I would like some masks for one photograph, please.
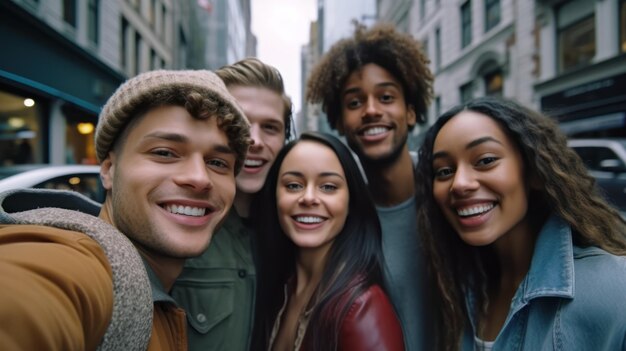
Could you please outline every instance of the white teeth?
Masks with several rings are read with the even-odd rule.
[[[463,216],[470,216],[484,213],[494,208],[494,204],[493,203],[489,203],[461,209],[457,209],[457,211],[458,215]]]
[[[262,165],[263,163],[263,161],[261,160],[254,160],[246,159],[244,162],[245,166],[252,167],[258,167]]]
[[[364,135],[369,136],[381,134],[386,132],[389,129],[382,127],[374,127],[364,131]]]
[[[188,206],[176,205],[168,205],[164,208],[169,212],[175,214],[180,214],[184,215],[197,217],[204,216],[206,211],[206,208],[193,207]]]
[[[294,218],[296,219],[296,221],[307,224],[320,223],[323,221],[323,218],[319,217],[309,216],[298,216]]]

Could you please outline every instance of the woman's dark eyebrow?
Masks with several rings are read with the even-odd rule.
[[[488,142],[494,142],[499,144],[502,145],[502,143],[498,140],[492,137],[488,136],[484,137],[482,137],[474,140],[467,144],[466,149],[469,149],[477,146],[483,143]]]
[[[301,172],[295,171],[287,171],[281,174],[280,175],[281,178],[286,176],[290,176],[303,177],[303,174]]]
[[[432,155],[433,160],[440,158],[443,158],[449,155],[449,153],[445,151],[440,151],[433,153],[433,157]]]
[[[338,173],[334,172],[323,172],[318,175],[321,177],[329,177],[333,176],[334,177],[338,177],[342,179],[344,179],[345,178]],[[287,171],[283,173],[282,172],[281,177],[283,177],[289,175],[299,177],[304,177],[303,173],[296,171]]]
[[[343,179],[344,179],[344,177],[338,173],[334,172],[323,172],[319,175],[322,177],[337,177]]]
[[[477,146],[486,142],[494,142],[503,145],[500,141],[492,137],[488,136],[484,137],[482,137],[474,140],[467,144],[465,148],[466,150]],[[445,151],[434,152],[432,157],[434,161],[434,159],[441,158],[445,157],[449,155],[449,153]]]

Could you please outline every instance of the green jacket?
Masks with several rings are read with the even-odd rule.
[[[208,351],[212,350],[247,351],[250,345],[254,315],[254,303],[256,291],[256,272],[253,255],[251,230],[245,226],[241,218],[233,208],[229,214],[222,227],[214,236],[208,249],[199,257],[187,260],[183,271],[177,280],[171,292],[172,296],[187,313],[189,347],[190,351],[199,350]]]

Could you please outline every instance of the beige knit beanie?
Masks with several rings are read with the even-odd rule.
[[[128,80],[120,86],[108,100],[100,114],[95,134],[96,154],[98,162],[102,162],[107,156],[115,141],[130,120],[136,116],[137,108],[154,98],[154,94],[163,88],[179,88],[185,90],[190,88],[206,97],[217,100],[231,110],[240,124],[249,125],[244,114],[219,77],[209,70],[157,70],[140,74]]]

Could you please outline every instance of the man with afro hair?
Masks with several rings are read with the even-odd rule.
[[[411,36],[396,31],[393,26],[382,24],[367,28],[357,23],[353,36],[339,41],[331,47],[313,70],[308,82],[307,100],[313,103],[321,103],[331,128],[336,129],[346,140],[351,149],[357,154],[367,178],[370,192],[376,204],[382,227],[383,254],[386,262],[385,281],[387,290],[401,322],[407,351],[430,350],[428,326],[432,324],[428,300],[425,264],[417,233],[416,216],[416,202],[414,195],[413,161],[407,143],[408,135],[417,123],[424,123],[427,109],[432,97],[432,85],[433,77],[428,67],[428,61],[422,52],[420,43]]]

